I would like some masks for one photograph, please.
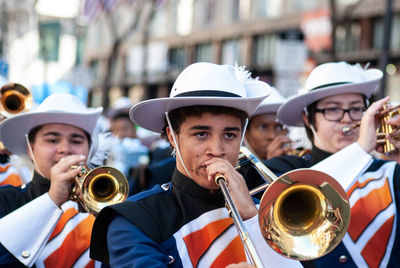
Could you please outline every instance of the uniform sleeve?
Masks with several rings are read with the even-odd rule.
[[[263,237],[258,223],[258,214],[252,218],[244,221],[245,226],[247,229],[258,253],[265,268],[272,267],[303,267],[299,261],[287,258],[279,254],[272,249],[267,243]]]
[[[109,255],[109,262],[111,267],[168,267],[168,257],[163,251],[159,245],[143,234],[143,232],[122,216],[117,216],[110,224],[107,233],[107,240]]]
[[[62,214],[62,210],[56,206],[47,193],[46,193],[0,219],[0,242],[2,246],[0,249],[0,259],[9,259],[7,255],[11,254],[26,266],[32,266],[36,260]]]
[[[347,189],[354,180],[356,178],[366,170],[373,161],[372,156],[364,151],[360,145],[356,142],[355,142],[336,153],[327,158],[315,165],[310,168],[321,171],[326,173],[336,179],[344,189]]]

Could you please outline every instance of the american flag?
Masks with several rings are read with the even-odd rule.
[[[103,10],[109,11],[113,10],[116,6],[118,4],[119,0],[85,0],[84,11],[84,16],[87,17],[89,22],[91,22],[95,20],[100,14]]]

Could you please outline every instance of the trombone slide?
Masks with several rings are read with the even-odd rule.
[[[220,187],[225,199],[229,214],[232,218],[237,229],[241,240],[244,246],[246,252],[249,257],[251,264],[259,268],[264,267],[249,233],[246,228],[240,215],[232,199],[227,186],[225,177],[221,174],[217,173],[215,177],[215,181]]]

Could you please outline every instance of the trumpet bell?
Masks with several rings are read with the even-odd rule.
[[[272,183],[264,193],[260,203],[259,214],[259,222],[263,236],[269,245],[276,251],[286,257],[302,261],[314,259],[323,256],[332,250],[340,243],[346,232],[350,219],[350,208],[348,198],[344,190],[337,181],[325,173],[310,169],[298,169],[284,174]]]
[[[1,110],[10,114],[15,114],[28,111],[32,108],[33,101],[32,96],[27,88],[19,84],[15,83],[10,83],[3,86],[0,91],[1,106]]]
[[[102,208],[114,204],[122,202],[127,198],[129,190],[129,185],[125,176],[118,170],[112,167],[102,166],[91,170],[86,174],[82,182],[81,190],[82,192],[82,202],[87,209],[89,211],[95,214],[99,213]]]

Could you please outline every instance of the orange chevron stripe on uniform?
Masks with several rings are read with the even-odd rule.
[[[378,267],[381,261],[384,256],[389,238],[392,231],[394,220],[394,215],[388,219],[374,235],[368,242],[364,248],[361,253],[370,268]]]
[[[353,241],[356,241],[365,229],[375,217],[392,203],[392,199],[389,184],[387,178],[384,185],[380,188],[372,190],[369,194],[358,200],[351,208],[351,219],[349,227],[347,231]]]
[[[59,234],[63,229],[68,221],[75,216],[78,212],[78,210],[74,208],[69,208],[64,212],[58,222],[51,235],[49,239],[49,241]]]
[[[365,181],[361,183],[362,182],[356,181],[347,192],[347,195],[350,196],[352,195],[353,191],[359,188],[363,188],[364,187],[369,183],[372,181],[376,181],[382,179],[380,178],[370,178]]]
[[[1,182],[0,181],[0,185],[11,185],[17,187],[22,185],[23,183],[19,175],[12,173],[14,174],[10,174],[6,179]]]
[[[216,259],[209,268],[214,268],[225,267],[230,264],[233,263],[238,263],[246,261],[246,258],[244,250],[243,245],[238,235],[229,245]],[[232,254],[233,251],[236,254]]]
[[[94,260],[90,260],[89,263],[84,267],[87,268],[94,268],[95,266],[95,261]]]
[[[22,185],[23,183],[19,175],[15,173],[12,173],[8,175],[4,180],[0,181],[0,185],[11,185],[17,187]],[[2,173],[6,173],[11,166],[11,164],[6,164],[8,165],[0,165],[0,176]],[[1,175],[0,178],[1,180]]]
[[[233,220],[230,218],[227,218],[210,223],[203,228],[197,231],[191,233],[183,238],[185,242],[193,267],[196,267],[201,257],[208,249],[213,242],[233,224]],[[226,259],[230,260],[225,264],[225,266],[232,263],[232,257],[237,254],[237,251],[233,251],[236,253],[232,255],[232,250],[238,250],[235,243],[231,243],[230,247],[226,248],[222,255],[230,256]],[[244,259],[239,260],[244,262],[246,259],[243,252]],[[241,244],[241,251],[243,251],[243,247]]]
[[[52,253],[44,262],[46,267],[72,267],[73,265],[86,250],[88,250],[90,243],[90,238],[93,225],[95,218],[93,215],[89,215],[76,226],[65,238],[61,246]]]

